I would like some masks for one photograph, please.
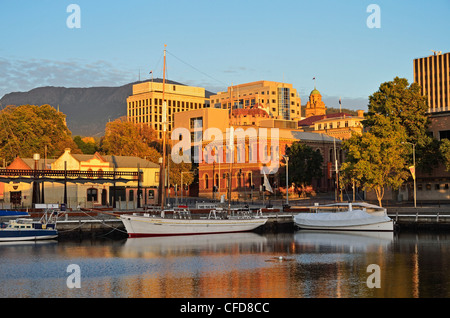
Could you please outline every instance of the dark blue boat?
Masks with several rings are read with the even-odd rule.
[[[0,217],[20,217],[29,216],[29,213],[25,211],[18,211],[4,210],[0,210]]]
[[[48,216],[47,211],[39,221],[34,221],[28,218],[19,218],[11,220],[7,223],[0,223],[0,242],[15,241],[42,240],[58,238],[58,232],[56,228],[56,219],[59,213],[55,211]],[[27,214],[18,214],[18,216],[29,216],[29,214],[25,212]],[[20,212],[18,211],[7,211],[10,212]],[[12,215],[7,215],[11,217]]]

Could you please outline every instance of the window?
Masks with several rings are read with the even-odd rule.
[[[206,173],[204,179],[205,177],[205,189],[208,189],[209,187],[209,178],[207,174]]]
[[[97,202],[98,200],[98,190],[94,188],[91,188],[87,189],[87,201],[90,202]]]
[[[446,130],[448,131],[439,131],[439,138],[440,140],[445,139],[449,139],[450,141],[450,130]]]
[[[129,200],[130,202],[134,201],[134,190],[129,190]]]
[[[195,118],[191,118],[190,121],[190,128],[193,129],[197,129],[197,128],[201,130],[203,127],[203,121],[202,117],[197,117]]]

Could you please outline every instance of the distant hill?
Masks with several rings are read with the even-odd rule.
[[[48,104],[58,109],[66,115],[67,126],[71,131],[73,136],[79,135],[84,136],[102,136],[107,122],[112,121],[122,116],[126,116],[126,100],[132,93],[132,87],[136,82],[117,87],[101,87],[79,88],[51,87],[42,87],[33,89],[27,92],[15,92],[7,94],[0,99],[0,103],[4,108],[8,105],[41,105]],[[177,82],[166,80],[167,84],[185,85]],[[206,96],[208,97],[213,93],[206,91]],[[162,79],[154,79],[155,82],[162,82]]]

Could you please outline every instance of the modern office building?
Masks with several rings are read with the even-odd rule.
[[[158,138],[162,139],[164,117],[163,106],[163,83],[156,81],[150,81],[133,85],[133,90],[132,95],[127,98],[127,115],[128,121],[145,124],[153,128],[157,133]],[[166,82],[164,89],[164,97],[167,107],[167,130],[169,133],[172,131],[174,119],[173,113],[204,108],[209,106],[209,98],[206,97],[204,88],[175,84]]]
[[[418,83],[422,88],[422,94],[428,97],[429,113],[433,113],[446,111],[450,111],[450,53],[435,52],[433,55],[426,57],[414,59],[414,82]]]
[[[236,85],[228,87],[227,92],[220,92],[210,97],[211,107],[226,109],[231,109],[252,108],[256,106],[265,109],[270,116],[277,119],[290,120],[299,120],[301,117],[300,107],[301,109],[301,100],[296,89],[294,89],[292,84],[270,81],[258,81],[254,82]]]

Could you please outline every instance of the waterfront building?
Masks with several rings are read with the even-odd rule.
[[[313,115],[298,122],[298,127],[305,131],[321,133],[343,140],[349,139],[353,133],[362,134],[363,130],[362,122],[364,119],[364,112],[359,109],[356,116],[346,113],[341,112],[337,113],[318,115]]]
[[[215,95],[210,95],[210,105],[215,108],[230,109],[235,109],[252,108],[256,106],[265,110],[273,118],[287,120],[299,120],[301,117],[301,100],[296,90],[292,84],[270,81],[265,80],[230,86],[226,92],[219,92]]]
[[[327,114],[327,108],[325,104],[322,100],[322,96],[318,90],[315,88],[310,94],[308,102],[305,109],[305,118],[299,121],[298,122],[298,128],[306,132],[312,132],[321,133],[343,140],[350,138],[353,133],[362,134],[363,130],[362,122],[364,119],[364,111],[358,109],[357,116],[342,112]]]
[[[137,157],[121,156],[103,156],[98,153],[92,155],[78,154],[71,153],[70,149],[66,149],[58,159],[48,160],[41,159],[37,161],[28,158],[22,159],[18,157],[5,169],[28,170],[43,170],[44,160],[46,165],[45,170],[61,170],[86,172],[89,179],[97,178],[97,180],[88,180],[68,178],[66,187],[68,208],[75,208],[79,207],[90,208],[97,206],[113,206],[114,194],[119,208],[135,208],[139,197],[141,205],[156,203],[160,168],[158,164]],[[32,183],[33,179],[20,178],[15,181],[11,177],[11,181],[0,183],[0,193],[3,187],[3,203],[9,206],[32,207],[33,187]],[[44,198],[43,203],[64,203],[64,182],[53,177],[51,181],[40,182],[40,193]],[[141,178],[138,185],[138,178],[128,177],[120,177],[115,184],[109,179],[102,179],[102,172],[131,172],[136,171],[141,170]]]
[[[226,198],[231,187],[231,199],[244,198],[261,198],[265,178],[262,168],[277,167],[276,173],[267,173],[266,176],[270,185],[275,192],[281,188],[285,188],[285,184],[280,184],[280,173],[284,173],[284,166],[283,156],[286,150],[294,142],[299,141],[308,145],[322,154],[324,159],[322,167],[323,177],[313,181],[313,186],[316,191],[332,191],[335,186],[335,176],[333,172],[334,154],[334,149],[336,145],[339,163],[343,161],[343,154],[341,150],[341,141],[324,134],[305,132],[291,127],[292,121],[285,121],[280,119],[268,118],[266,111],[245,112],[241,109],[233,109],[231,117],[228,109],[215,108],[196,110],[175,114],[175,128],[188,128],[191,139],[191,160],[197,163],[198,175],[198,196],[219,199],[223,194]],[[233,148],[228,147],[230,126],[235,129]],[[205,132],[210,128],[217,128],[221,136],[210,136]],[[244,119],[243,114],[251,115],[256,117]],[[250,124],[247,120],[251,120],[255,124]],[[179,140],[176,135],[174,140]],[[236,131],[239,127],[242,131]],[[261,134],[259,128],[263,129]]]
[[[421,86],[423,95],[427,96],[428,104],[428,115],[430,122],[429,130],[431,135],[437,140],[450,139],[450,53],[433,52],[435,54],[422,58],[414,59],[413,63],[414,71],[414,81]],[[450,172],[446,170],[443,164],[439,164],[431,173],[418,171],[416,181],[418,201],[450,201]],[[413,196],[412,181],[402,187],[403,191],[403,199],[413,200]]]
[[[209,106],[209,99],[206,95],[204,88],[175,84],[172,82],[166,82],[163,93],[163,83],[159,81],[150,81],[133,85],[132,95],[127,98],[127,117],[128,121],[147,125],[154,129],[157,133],[158,138],[162,140],[164,116],[166,116],[167,124],[167,131],[170,133],[173,127],[175,113],[184,111],[204,108]],[[163,112],[163,95],[167,106],[167,113]]]

